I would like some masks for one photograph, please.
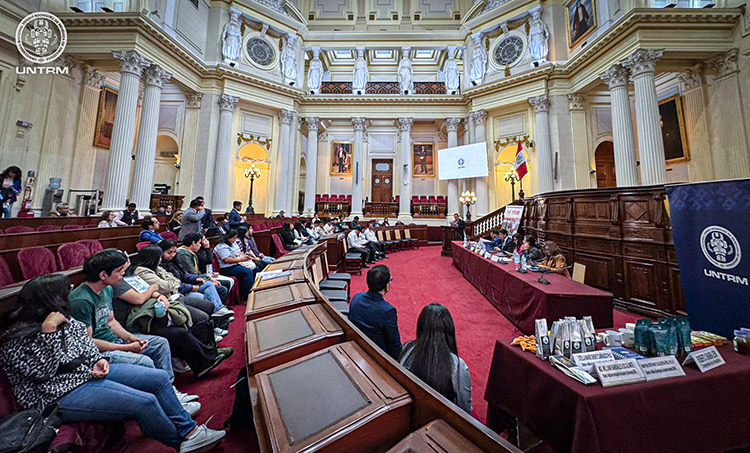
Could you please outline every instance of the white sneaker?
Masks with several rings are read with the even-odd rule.
[[[194,402],[187,402],[182,404],[183,409],[192,417],[200,410],[201,406],[202,405],[198,402],[192,401]]]
[[[232,323],[230,322],[234,321],[235,317],[233,316],[231,316],[229,317],[227,322],[228,322]]]
[[[233,315],[236,313],[232,310],[227,309],[229,308],[223,307],[222,308],[218,310],[213,314],[220,316],[227,315],[225,314]]]
[[[177,358],[173,357],[172,360],[172,365],[174,373],[183,374],[191,371],[190,367],[184,359]]]
[[[217,344],[223,340],[223,337],[215,335],[215,343]]]
[[[179,451],[181,453],[191,452],[214,444],[221,440],[226,434],[226,432],[222,430],[215,430],[209,429],[205,424],[199,426],[191,436],[187,438],[181,443]]]
[[[229,332],[220,328],[216,327],[214,330],[215,335],[224,337],[224,336],[228,335]]]
[[[181,404],[184,404],[189,402],[198,401],[199,397],[198,395],[192,395],[185,393],[181,392],[173,386],[173,389],[177,397]]]

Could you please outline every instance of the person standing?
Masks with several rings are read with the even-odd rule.
[[[204,209],[203,204],[200,200],[195,199],[190,202],[189,208],[185,211],[178,236],[180,241],[182,241],[186,235],[193,233],[202,233],[201,223],[206,213]]]
[[[0,181],[2,185],[0,189],[0,198],[2,201],[2,218],[12,218],[12,205],[17,200],[17,196],[21,193],[21,180],[22,172],[20,168],[16,166],[10,166],[0,173]]]
[[[390,291],[392,279],[389,268],[384,265],[378,265],[369,270],[367,274],[367,281],[368,291],[355,294],[351,302],[348,317],[363,333],[393,359],[398,360],[401,350],[401,342],[398,327],[397,310],[383,298]]]
[[[246,223],[246,219],[240,213],[242,206],[242,202],[238,201],[233,201],[233,208],[230,212],[228,216],[228,220],[229,228],[236,229],[244,223]]]

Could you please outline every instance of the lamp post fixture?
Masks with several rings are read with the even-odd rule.
[[[250,179],[250,188],[248,205],[245,212],[247,214],[254,214],[254,209],[252,206],[253,190],[254,180],[261,178],[261,171],[252,163],[251,167],[246,169],[244,173],[245,177]]]
[[[521,181],[515,169],[510,169],[505,173],[504,180],[511,184],[511,203],[515,201],[515,192],[514,187],[515,183]]]
[[[459,197],[459,202],[466,206],[467,210],[466,217],[467,221],[471,221],[470,205],[476,204],[477,198],[475,193],[468,190],[464,191]]]

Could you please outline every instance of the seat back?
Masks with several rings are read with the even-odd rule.
[[[378,241],[383,242],[384,240],[383,235],[383,231],[381,230],[377,230],[376,233],[376,235],[378,239]]]
[[[395,230],[394,231],[394,235],[397,240],[399,240],[403,239],[401,234],[401,230],[397,229]]]
[[[6,234],[15,234],[33,232],[35,231],[34,228],[26,226],[20,225],[15,225],[7,228],[5,231]]]
[[[31,247],[20,250],[17,255],[18,262],[23,278],[26,280],[45,274],[53,273],[57,271],[57,267],[55,257],[52,251],[43,247]]]
[[[75,230],[84,229],[84,226],[80,225],[73,224],[69,224],[62,227],[63,230]]]
[[[82,266],[86,259],[90,256],[88,245],[77,242],[73,242],[71,243],[65,243],[58,247],[57,252],[57,256],[60,270],[67,270],[75,267]]]
[[[164,240],[169,239],[176,241],[178,240],[178,236],[176,233],[169,231],[167,231],[162,233],[161,234]]]
[[[153,243],[149,241],[148,241],[137,242],[136,247],[137,251],[139,251],[145,247],[151,245],[153,245]]]
[[[342,235],[343,236],[342,243],[344,254],[345,256],[347,252],[348,254],[348,242],[346,238],[346,236]]]
[[[284,247],[283,243],[280,238],[279,235],[274,233],[273,235],[272,233],[272,240],[273,240],[276,251],[275,257],[277,258],[284,255],[288,253],[288,252]]]
[[[385,230],[384,235],[385,233],[386,240],[390,241],[393,240],[391,234],[391,230]]]
[[[322,269],[322,260],[319,256],[312,264],[312,275],[313,283],[317,285],[324,280],[324,277]]]
[[[76,241],[81,244],[87,247],[88,251],[87,256],[92,256],[97,253],[103,250],[102,244],[98,240],[87,239],[83,240]]]
[[[321,255],[321,259],[324,270],[325,275],[327,276],[329,268],[329,264],[327,258],[327,253],[322,253]]]
[[[411,230],[407,229],[405,230],[404,231],[405,237],[409,239],[411,239],[410,231]]]
[[[13,277],[7,264],[4,259],[0,257],[0,287],[7,286],[15,282],[14,281]]]
[[[36,231],[40,232],[51,231],[57,231],[62,230],[62,227],[57,225],[41,225],[36,228]]]
[[[583,264],[575,262],[573,266],[573,272],[572,279],[577,282],[584,284],[586,271],[586,266]]]

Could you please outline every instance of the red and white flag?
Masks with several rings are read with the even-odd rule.
[[[514,168],[518,174],[519,180],[523,178],[528,172],[527,167],[526,160],[523,151],[521,142],[518,142],[518,146],[514,164]]]

